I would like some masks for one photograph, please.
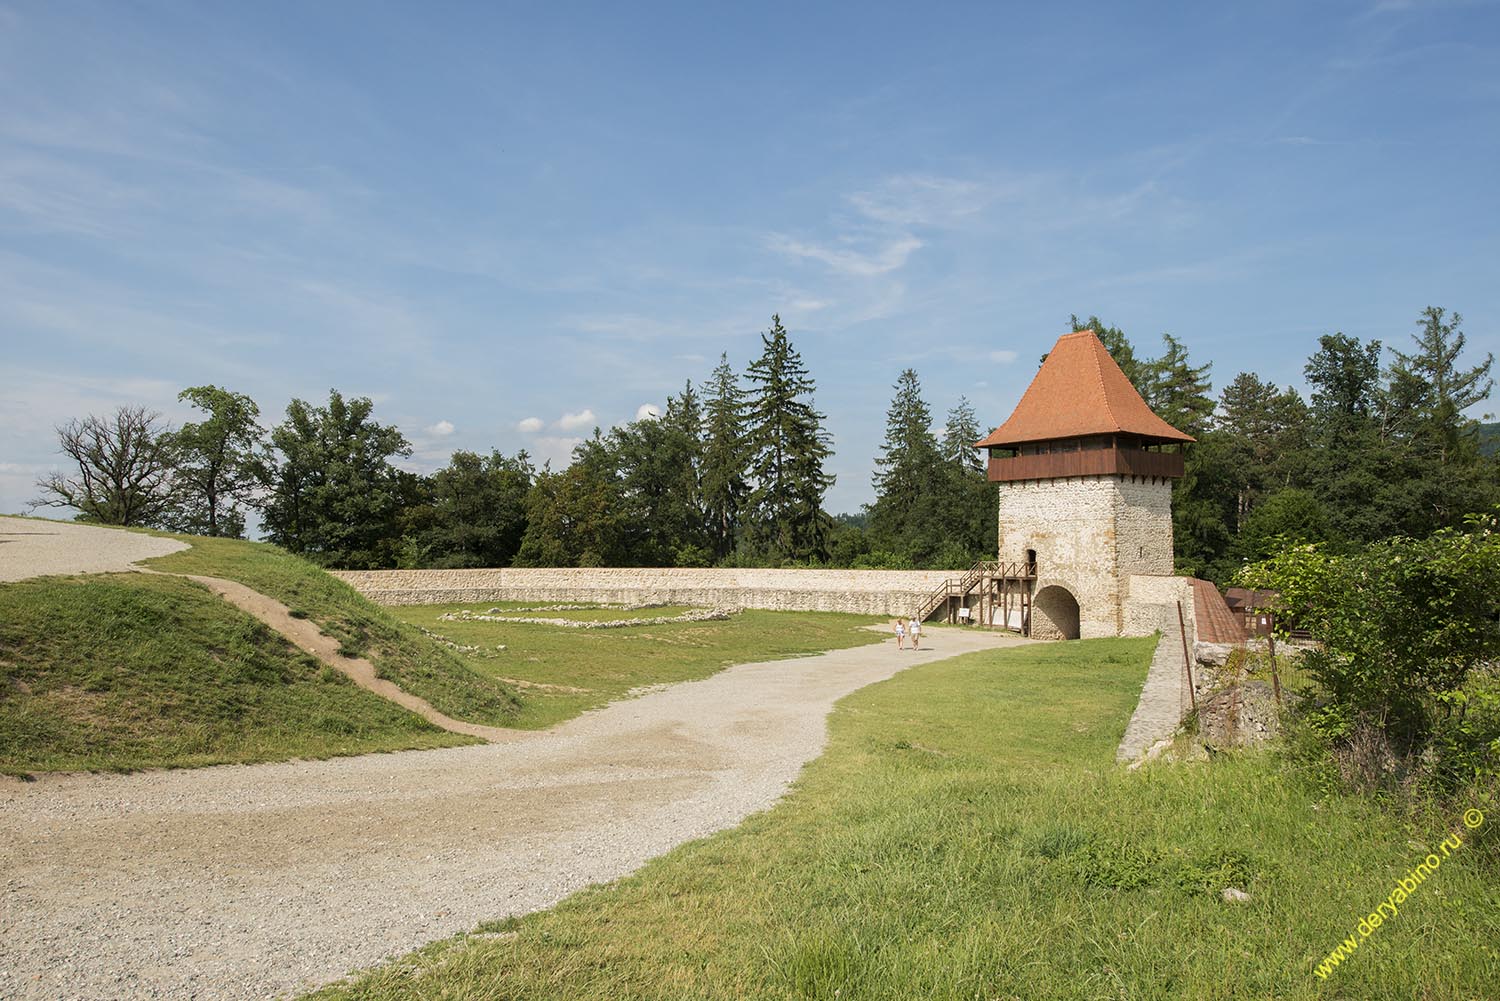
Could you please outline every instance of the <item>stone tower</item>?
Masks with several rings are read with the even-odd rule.
[[[1158,417],[1143,400],[1092,330],[1061,336],[1007,421],[977,445],[989,449],[988,479],[998,484],[998,559],[1036,564],[1030,630],[1038,638],[1080,638],[1147,634],[1158,628],[1163,598],[1176,592],[1178,578],[1173,577],[1172,479],[1183,475],[1182,445],[1195,440]]]

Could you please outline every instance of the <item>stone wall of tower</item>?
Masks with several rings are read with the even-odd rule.
[[[1129,614],[1129,579],[1137,575],[1168,575],[1172,574],[1171,480],[1107,476],[1091,476],[1000,484],[998,509],[999,557],[1002,561],[1024,560],[1028,550],[1035,550],[1038,564],[1032,634],[1042,639],[1057,635],[1052,620],[1037,611],[1047,604],[1042,593],[1049,587],[1062,587],[1077,601],[1079,633],[1084,638],[1124,635],[1135,630],[1140,617]]]

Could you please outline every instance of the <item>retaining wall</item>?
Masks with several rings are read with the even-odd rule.
[[[648,568],[510,568],[457,570],[340,571],[333,573],[377,604],[400,605],[498,601],[619,603],[624,604],[673,604],[804,611],[832,611],[884,616],[913,615],[920,601],[947,578],[961,576],[959,571]]]

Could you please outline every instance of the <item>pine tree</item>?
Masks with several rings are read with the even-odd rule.
[[[734,551],[739,534],[741,517],[749,491],[747,486],[748,456],[745,429],[745,394],[725,355],[721,355],[720,364],[713,370],[704,398],[704,415],[701,490],[715,560],[723,560]]]
[[[887,417],[886,434],[872,480],[877,496],[870,510],[870,532],[876,548],[904,556],[920,566],[929,562],[945,542],[944,513],[947,507],[947,469],[931,427],[931,411],[922,397],[917,372],[907,368],[899,375]]]
[[[979,450],[973,445],[982,435],[972,403],[961,395],[959,401],[947,414],[941,449],[943,458],[963,471],[982,478],[986,472]]]
[[[1161,357],[1152,360],[1146,364],[1145,387],[1141,393],[1153,410],[1169,424],[1196,437],[1209,428],[1215,405],[1209,395],[1211,362],[1196,367],[1190,364],[1186,347],[1171,334],[1162,334],[1167,350]]]
[[[1487,398],[1494,385],[1490,375],[1494,355],[1486,354],[1481,364],[1462,370],[1457,363],[1466,345],[1466,335],[1461,331],[1462,317],[1455,311],[1448,320],[1444,307],[1427,307],[1418,321],[1419,333],[1413,336],[1417,349],[1410,354],[1394,351],[1395,359],[1389,371],[1389,394],[1396,410],[1408,416],[1406,435],[1418,439],[1422,450],[1435,452],[1439,465],[1446,465],[1452,455],[1467,443],[1469,454],[1477,453],[1477,421],[1462,416],[1465,409]]]
[[[747,436],[751,473],[755,486],[748,502],[753,540],[762,555],[781,560],[802,561],[826,556],[827,517],[822,510],[822,498],[835,479],[824,470],[824,462],[832,453],[821,424],[825,416],[815,410],[810,400],[816,386],[792,345],[778,315],[773,315],[771,329],[762,335],[763,353],[749,368],[747,376],[753,387],[748,410]]]

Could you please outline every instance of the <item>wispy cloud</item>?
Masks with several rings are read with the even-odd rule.
[[[660,418],[662,411],[658,405],[651,403],[643,403],[638,407],[634,418],[636,421],[645,420],[654,420]]]
[[[894,271],[904,266],[911,255],[923,246],[923,241],[909,234],[869,241],[876,244],[868,249],[856,249],[853,238],[845,238],[840,245],[833,246],[797,239],[781,234],[773,234],[767,242],[771,249],[788,256],[818,261],[840,274],[862,277],[873,277]]]
[[[866,218],[901,227],[949,227],[958,225],[983,210],[1005,192],[1003,186],[974,180],[940,176],[902,174],[886,178],[870,189],[858,191],[848,196],[848,201]]]
[[[517,430],[523,433],[532,433],[539,432],[544,426],[543,420],[537,417],[527,417],[517,423]]]
[[[441,420],[423,429],[431,436],[441,438],[450,436],[454,434],[455,428],[454,424],[446,420]]]

